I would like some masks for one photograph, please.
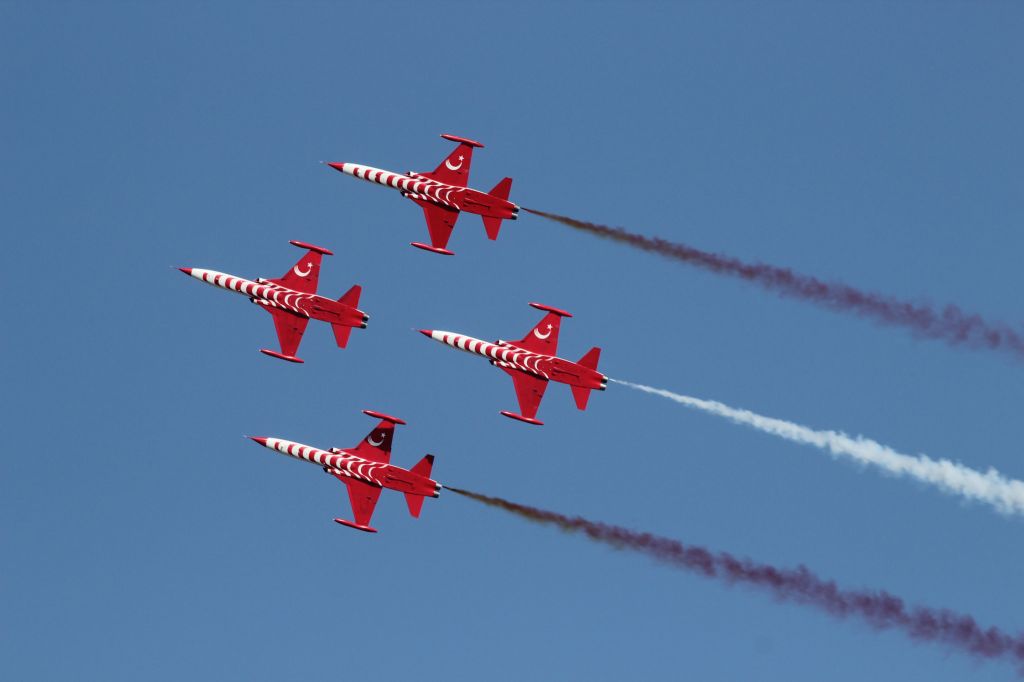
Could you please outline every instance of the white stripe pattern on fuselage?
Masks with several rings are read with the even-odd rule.
[[[306,317],[311,317],[301,305],[303,303],[311,303],[316,299],[316,295],[299,292],[268,282],[257,282],[211,270],[194,268],[190,271],[192,276],[214,286],[237,292],[249,297],[256,303],[270,307],[279,308]]]
[[[551,356],[537,354],[507,343],[495,344],[471,337],[446,331],[432,330],[430,335],[432,339],[461,350],[489,358],[495,365],[505,368],[519,370],[544,379],[550,379],[549,367]]]
[[[390,466],[386,463],[370,461],[342,451],[335,453],[322,450],[290,441],[273,438],[266,438],[266,446],[281,453],[319,465],[323,467],[333,474],[339,474],[359,480],[378,487],[383,487],[383,471]]]
[[[403,175],[380,169],[346,162],[341,164],[343,172],[368,181],[397,189],[410,198],[428,201],[458,210],[460,205],[452,198],[465,193],[467,189],[429,179],[415,172],[408,175]]]

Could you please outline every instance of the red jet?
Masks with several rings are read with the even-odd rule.
[[[561,317],[572,317],[568,312],[537,303],[529,303],[530,306],[548,313],[522,340],[511,342],[501,340],[491,343],[451,332],[435,330],[419,330],[427,337],[458,349],[486,357],[491,363],[508,373],[512,377],[522,415],[502,410],[502,415],[535,425],[544,424],[534,417],[550,380],[570,385],[578,409],[585,411],[591,390],[606,390],[608,378],[596,370],[601,350],[595,346],[576,363],[555,356]]]
[[[489,240],[496,240],[503,219],[518,219],[519,207],[508,200],[512,179],[505,177],[488,194],[467,187],[473,148],[484,146],[479,142],[443,133],[442,138],[458,143],[458,147],[431,173],[419,173],[411,171],[404,175],[353,163],[328,163],[332,168],[365,180],[397,189],[404,196],[414,201],[423,208],[431,241],[430,245],[412,241],[412,246],[443,255],[455,255],[446,247],[461,210],[481,215]]]
[[[266,355],[297,363],[305,362],[295,355],[310,318],[328,322],[332,325],[337,344],[341,348],[346,347],[352,327],[366,328],[369,316],[357,308],[362,288],[357,284],[336,301],[316,295],[322,255],[334,255],[329,249],[297,241],[290,241],[294,245],[309,251],[280,279],[272,280],[258,279],[253,281],[216,271],[196,268],[178,268],[184,273],[209,284],[245,295],[272,315],[282,352],[260,349]]]
[[[442,485],[430,478],[434,456],[429,454],[409,470],[389,464],[395,424],[406,424],[403,420],[365,409],[364,414],[382,420],[355,448],[347,450],[335,448],[324,450],[282,439],[248,436],[251,440],[271,450],[319,465],[328,473],[346,485],[355,521],[333,518],[336,523],[366,532],[377,533],[369,524],[383,487],[404,493],[411,516],[419,518],[424,498],[439,496]]]

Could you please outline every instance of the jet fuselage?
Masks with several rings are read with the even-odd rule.
[[[369,316],[358,309],[320,295],[298,292],[260,278],[254,281],[212,270],[196,268],[179,268],[182,272],[211,285],[247,296],[254,303],[270,308],[277,308],[300,316],[337,324],[355,327],[365,328]]]
[[[279,453],[318,465],[331,475],[349,478],[377,487],[392,489],[404,493],[428,497],[438,497],[442,486],[437,481],[391,464],[364,459],[346,450],[335,448],[328,451],[282,439],[263,437],[249,437],[255,442]]]
[[[346,162],[327,164],[339,171],[367,181],[396,189],[404,196],[411,199],[429,202],[448,208],[489,217],[514,220],[518,218],[519,206],[511,202],[474,189],[439,182],[412,171],[404,175],[364,165]]]
[[[451,332],[439,330],[421,330],[422,334],[436,341],[460,350],[487,358],[492,365],[524,372],[540,378],[583,388],[599,390],[606,390],[608,377],[595,370],[556,356],[541,354],[525,350],[507,341],[492,343],[471,337]]]

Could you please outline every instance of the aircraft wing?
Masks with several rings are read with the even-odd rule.
[[[523,339],[513,344],[528,351],[550,355],[555,355],[557,350],[561,316],[550,311]]]
[[[365,529],[370,529],[369,524],[381,493],[382,488],[354,479],[337,476],[346,486],[353,513],[355,524]]]
[[[431,241],[431,246],[435,249],[445,250],[459,215],[459,211],[451,209],[427,201],[415,200],[423,209]]]
[[[282,286],[303,293],[315,294],[318,287],[318,279],[322,258],[322,250],[311,249],[301,257],[295,265],[280,278],[269,281]]]
[[[460,187],[467,187],[472,158],[473,146],[483,146],[476,142],[453,136],[442,136],[459,143],[458,147],[447,156],[433,172],[422,174],[426,177],[444,183]]]
[[[351,452],[364,459],[375,462],[388,463],[390,459],[395,423],[386,420],[382,420]]]
[[[282,354],[290,357],[294,357],[300,344],[304,332],[309,322],[309,318],[291,313],[280,309],[267,306],[263,306],[273,317],[274,322]]]
[[[534,419],[549,382],[545,379],[520,371],[502,367],[510,375],[513,381],[520,408],[521,416],[530,419]]]

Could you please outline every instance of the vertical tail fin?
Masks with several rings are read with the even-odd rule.
[[[506,177],[499,182],[488,193],[489,195],[507,202],[509,196],[512,182],[511,178]],[[486,216],[482,216],[483,221],[487,235],[490,240],[496,240],[502,224],[502,218]]]
[[[494,197],[507,201],[509,196],[512,182],[512,178],[505,177],[490,190],[488,194]]]
[[[577,364],[582,367],[596,371],[601,351],[600,347],[594,347],[582,357]],[[586,409],[590,394],[592,389],[578,386],[571,386],[572,393],[578,409],[582,411]]]
[[[353,327],[340,324],[331,324],[338,348],[346,348]],[[362,289],[360,285],[354,285],[343,295],[338,300],[339,303],[357,309]]]
[[[594,347],[582,357],[577,364],[583,367],[590,369],[597,370],[598,363],[601,351],[600,347]]]
[[[354,285],[343,295],[338,300],[338,302],[357,309],[362,290],[360,285]]]
[[[428,454],[409,470],[410,472],[427,478],[430,476],[434,459],[434,455]],[[425,496],[411,493],[405,493],[405,497],[411,516],[419,518]]]
[[[432,466],[434,459],[434,455],[428,454],[409,470],[413,473],[424,477],[429,478],[432,470]]]

